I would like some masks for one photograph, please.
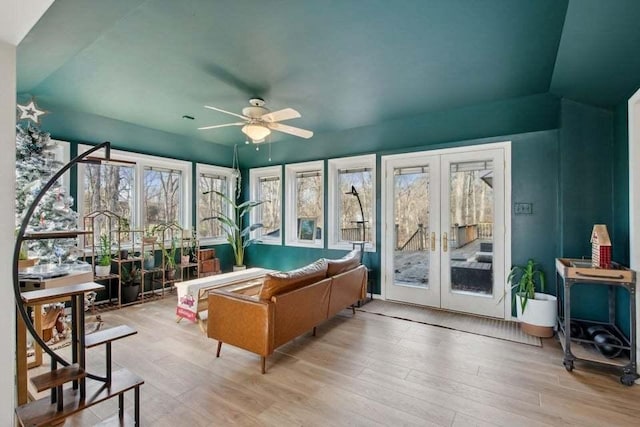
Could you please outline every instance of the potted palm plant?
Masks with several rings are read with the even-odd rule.
[[[111,243],[108,234],[100,234],[100,251],[98,261],[95,267],[95,275],[98,277],[102,277],[110,275],[111,265]]]
[[[545,293],[545,275],[538,264],[533,259],[529,259],[526,265],[513,267],[508,277],[508,283],[512,285],[513,297],[516,306],[518,319],[521,323],[522,330],[528,334],[540,337],[552,337],[554,333],[554,327],[557,321],[557,312],[556,297]],[[537,284],[540,292],[536,292],[536,284]]]
[[[244,261],[245,249],[257,240],[250,237],[251,232],[264,226],[260,223],[244,226],[246,216],[256,207],[264,203],[264,201],[248,201],[238,204],[224,194],[213,189],[212,192],[221,197],[229,206],[232,212],[230,217],[224,212],[218,211],[216,216],[206,218],[202,221],[214,219],[222,223],[224,232],[227,240],[231,246],[233,251],[235,262],[233,271],[245,269]]]

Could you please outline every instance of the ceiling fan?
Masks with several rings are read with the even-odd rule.
[[[265,101],[260,98],[253,98],[249,100],[250,106],[243,108],[242,114],[238,114],[215,107],[206,105],[203,107],[234,116],[242,119],[244,121],[217,125],[208,126],[197,128],[200,130],[206,130],[231,126],[242,126],[241,131],[254,143],[262,143],[272,130],[308,139],[313,136],[313,132],[311,131],[283,124],[278,122],[301,117],[299,112],[291,108],[287,108],[272,112],[265,107]]]

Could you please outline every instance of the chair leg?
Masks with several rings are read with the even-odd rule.
[[[351,306],[353,315],[355,316],[356,312],[355,305],[353,305]]]
[[[264,374],[266,373],[266,358],[265,356],[261,356],[261,373]]]
[[[312,333],[312,337],[313,335],[315,338],[317,329],[316,327],[313,327]]]
[[[216,356],[216,357],[220,357],[221,348],[223,343],[221,342],[223,341],[218,341]]]

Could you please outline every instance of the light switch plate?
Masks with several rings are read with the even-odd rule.
[[[532,210],[532,203],[514,203],[514,214],[517,215],[530,215],[533,213]]]

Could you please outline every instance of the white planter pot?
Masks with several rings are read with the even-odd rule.
[[[239,266],[235,265],[233,265],[233,270],[231,271],[239,271],[246,270],[246,265]]]
[[[95,268],[95,275],[98,277],[102,277],[107,276],[110,274],[111,266],[104,266],[96,265]]]
[[[516,296],[517,316],[518,320],[522,323],[522,329],[529,334],[541,337],[549,337],[553,336],[553,331],[557,321],[557,300],[555,296],[542,293],[535,293],[535,299],[528,299],[524,311],[522,309],[522,300],[520,296]]]

